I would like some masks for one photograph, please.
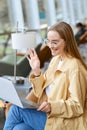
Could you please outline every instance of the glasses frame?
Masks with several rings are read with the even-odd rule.
[[[55,40],[57,39],[50,41],[46,38],[45,40],[44,38],[44,43],[48,45],[51,44],[55,45],[56,46],[57,46],[59,42],[62,42],[60,41],[64,39]]]

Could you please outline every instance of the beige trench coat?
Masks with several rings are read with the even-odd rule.
[[[48,116],[46,123],[45,130],[87,130],[87,69],[86,71],[80,62],[80,61],[75,58],[69,57],[65,57],[65,58],[61,67],[59,68],[61,69],[57,69],[57,67],[59,60],[59,56],[57,56],[52,59],[47,71],[46,71],[44,75],[42,73],[39,77],[35,77],[32,73],[30,76],[30,81],[32,82],[33,86],[33,90],[34,94],[38,97],[39,101],[42,96],[44,90],[50,83],[51,85],[51,90],[48,97],[48,100],[51,104],[51,112]]]

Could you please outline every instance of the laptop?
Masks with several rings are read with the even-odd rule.
[[[22,108],[38,108],[39,105],[38,104],[33,102],[26,99],[25,99],[29,91],[27,90],[29,90],[28,87],[26,87],[22,85],[17,85],[12,82],[12,81],[2,77],[0,77],[0,98],[11,103],[16,105]]]

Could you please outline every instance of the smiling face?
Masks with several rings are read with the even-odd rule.
[[[65,54],[64,50],[65,46],[65,42],[60,36],[58,33],[59,32],[53,31],[52,30],[48,32],[47,37],[47,43],[50,49],[53,56],[60,55],[61,55],[61,56]]]

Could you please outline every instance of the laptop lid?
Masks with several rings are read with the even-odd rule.
[[[2,98],[2,99],[18,106],[22,108],[38,108],[38,104],[35,103],[26,99],[25,99],[28,93],[28,89],[27,91],[23,86],[19,86],[17,85],[16,87],[15,83],[14,85],[12,81],[2,77],[0,77],[0,98]]]
[[[20,99],[14,86],[14,85],[11,80],[6,79],[2,77],[0,77],[0,98],[2,98],[2,99],[14,104],[23,108],[23,106]]]

